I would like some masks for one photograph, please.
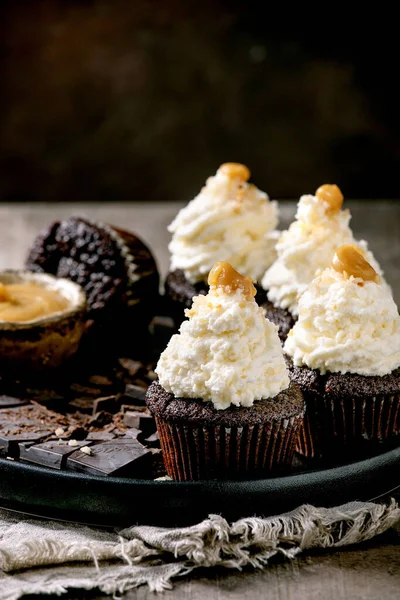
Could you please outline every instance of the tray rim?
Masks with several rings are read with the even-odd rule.
[[[10,465],[11,469],[18,471],[39,472],[67,479],[87,481],[106,482],[106,485],[128,485],[144,487],[165,485],[178,488],[183,486],[198,487],[206,487],[210,484],[231,487],[247,487],[253,483],[268,483],[275,482],[279,485],[283,482],[295,483],[304,478],[312,479],[322,474],[326,479],[329,474],[334,477],[346,471],[357,471],[369,464],[375,469],[379,468],[381,463],[398,459],[400,467],[400,445],[395,448],[361,460],[321,469],[312,469],[274,477],[243,479],[216,479],[188,481],[145,479],[139,479],[123,477],[102,476],[49,468],[41,465],[0,457],[0,473],[4,464]],[[399,484],[400,482],[400,471],[399,473]]]
[[[301,505],[308,504],[323,507],[336,506],[354,501],[385,501],[394,496],[400,498],[400,446],[386,452],[361,460],[338,466],[261,479],[241,480],[161,481],[100,476],[58,470],[0,458],[0,507],[24,515],[58,521],[79,523],[96,527],[128,527],[137,524],[166,527],[189,526],[204,520],[211,514],[220,514],[230,522],[253,515],[264,517],[290,512]]]

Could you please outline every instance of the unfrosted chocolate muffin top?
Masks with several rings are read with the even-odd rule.
[[[165,290],[168,297],[173,301],[181,303],[183,308],[190,308],[192,304],[192,300],[194,296],[202,294],[207,294],[209,287],[205,280],[194,284],[190,283],[186,278],[182,270],[177,270],[169,273],[165,281]]]
[[[297,318],[293,317],[288,310],[274,306],[274,304],[268,300],[266,291],[261,288],[258,288],[256,298],[257,303],[266,310],[266,318],[268,319],[278,326],[278,335],[282,342],[286,341],[289,332],[296,322]]]
[[[181,421],[197,425],[210,425],[215,426],[219,425],[237,427],[248,425],[264,424],[269,421],[280,419],[288,419],[292,417],[302,416],[304,412],[304,401],[300,389],[294,384],[279,394],[274,398],[257,401],[250,407],[240,407],[232,406],[223,410],[217,410],[211,402],[206,402],[200,399],[176,398],[173,394],[166,391],[158,382],[154,382],[148,389],[146,396],[146,403],[152,413],[165,421],[174,422]]]
[[[82,286],[86,294],[90,319],[105,311],[117,310],[120,305],[129,306],[137,306],[149,293],[157,296],[159,279],[156,265],[153,255],[141,240],[132,234],[101,223],[96,223],[80,217],[73,217],[65,220],[54,222],[36,238],[27,258],[26,267],[35,272],[46,272],[61,277],[68,278]]]

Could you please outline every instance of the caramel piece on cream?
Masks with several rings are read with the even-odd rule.
[[[329,204],[331,211],[336,212],[340,211],[342,207],[344,198],[342,193],[340,189],[337,185],[328,184],[324,184],[318,188],[315,195],[319,200]]]
[[[226,261],[220,261],[214,265],[209,274],[208,279],[208,285],[212,288],[222,287],[226,293],[233,293],[238,289],[242,289],[245,295],[248,300],[252,299],[256,294],[256,290],[250,278],[244,276],[239,273]]]
[[[356,278],[360,278],[364,281],[373,281],[378,283],[380,279],[379,276],[371,265],[365,259],[362,254],[362,251],[352,244],[342,246],[336,250],[331,265],[334,270],[340,273],[345,273]]]
[[[250,171],[247,166],[240,163],[235,163],[225,163],[220,166],[219,171],[223,174],[232,179],[238,179],[244,182],[248,181],[250,177]]]
[[[0,283],[0,321],[11,322],[25,322],[49,316],[53,314],[64,310],[69,307],[68,301],[56,291],[31,283],[22,283],[8,284]]]

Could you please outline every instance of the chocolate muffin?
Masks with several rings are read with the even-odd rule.
[[[158,299],[159,276],[154,257],[148,248],[136,235],[105,224],[78,217],[73,217],[65,220],[54,222],[35,239],[26,261],[27,268],[32,271],[50,273],[59,277],[64,277],[80,284],[86,293],[88,310],[87,321],[97,340],[113,337],[125,337],[134,335],[136,330],[141,331],[148,323],[154,314]]]
[[[370,443],[380,444],[397,436],[400,432],[400,368],[385,376],[365,376],[349,373],[327,373],[323,375],[318,371],[304,367],[296,367],[291,364],[289,368],[291,379],[302,391],[306,404],[306,415],[298,439],[297,452],[310,458],[327,457],[333,452],[338,453],[343,447],[346,452],[368,451]]]
[[[288,332],[297,319],[299,299],[319,271],[328,267],[335,250],[343,244],[357,244],[364,252],[367,259],[379,274],[383,274],[372,254],[368,251],[366,241],[357,242],[354,238],[349,223],[351,216],[348,210],[342,210],[343,195],[337,186],[327,184],[320,187],[314,195],[303,195],[298,204],[296,218],[287,230],[282,232],[276,244],[277,258],[264,274],[261,283],[265,293],[267,316],[280,327],[280,338],[285,341]]]
[[[291,465],[304,412],[304,401],[298,387],[290,383],[276,326],[264,318],[264,312],[253,299],[256,291],[250,279],[242,276],[226,262],[219,262],[211,271],[209,277],[209,294],[196,296],[191,309],[187,311],[188,320],[182,323],[179,334],[173,336],[161,356],[156,369],[160,381],[151,385],[146,396],[146,402],[155,419],[168,475],[174,479],[185,480],[219,477],[245,477],[265,473]]]
[[[281,341],[285,343],[289,332],[295,324],[297,317],[295,317],[287,310],[275,305],[269,301],[265,290],[258,286],[257,286],[256,302],[265,310],[266,318],[279,327],[278,328],[278,334]]]
[[[215,478],[234,478],[240,476],[254,476],[290,466],[292,462],[300,426],[303,421],[304,409],[304,401],[299,388],[293,384],[273,398],[258,401],[249,407],[240,407],[232,406],[223,410],[217,410],[212,403],[198,399],[176,398],[173,394],[166,391],[157,381],[149,387],[146,398],[147,405],[154,416],[162,447],[165,466],[169,476],[176,480],[195,480]]]
[[[208,290],[208,286],[204,280],[196,283],[190,283],[186,278],[183,271],[180,268],[168,274],[164,284],[165,294],[165,309],[169,315],[173,318],[176,327],[178,327],[185,318],[184,310],[191,307],[194,295],[205,295]]]
[[[165,292],[170,301],[170,310],[178,324],[184,319],[184,309],[190,307],[194,295],[206,293],[207,289],[206,280],[209,272],[215,263],[220,260],[227,261],[244,275],[249,277],[254,281],[258,281],[275,258],[276,228],[278,221],[278,208],[276,202],[271,202],[266,194],[247,182],[251,174],[246,166],[236,163],[224,163],[218,170],[215,176],[209,178],[198,196],[182,209],[168,228],[173,236],[169,248],[171,255],[171,271],[165,282]]]
[[[370,448],[372,443],[393,442],[400,432],[400,319],[397,308],[389,291],[373,268],[354,245],[340,247],[335,253],[331,267],[322,272],[312,283],[299,302],[299,320],[294,326],[283,348],[292,358],[293,362],[290,366],[291,379],[302,389],[306,403],[305,423],[299,438],[298,451],[304,455],[328,458],[342,450],[347,453]]]

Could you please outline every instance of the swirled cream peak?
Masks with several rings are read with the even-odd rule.
[[[278,257],[274,264],[268,269],[262,280],[262,287],[268,291],[268,298],[275,305],[289,310],[292,314],[297,315],[298,311],[298,300],[319,270],[325,269],[330,263],[335,250],[339,247],[346,244],[356,244],[364,251],[378,273],[382,274],[381,269],[372,255],[368,250],[366,242],[355,240],[349,224],[351,217],[349,210],[342,210],[343,196],[339,188],[335,185],[325,184],[318,189],[315,196],[311,195],[305,195],[300,198],[295,219],[287,231],[283,231],[276,246]]]
[[[328,372],[355,373],[367,376],[388,374],[400,366],[400,317],[389,288],[379,277],[374,269],[354,246],[344,246],[335,253],[331,266],[314,279],[308,289],[299,299],[299,319],[290,332],[283,349],[292,357],[296,366],[306,365],[323,373]]]
[[[250,406],[257,400],[274,397],[289,386],[289,378],[277,332],[277,327],[265,318],[264,310],[256,304],[253,295],[254,288],[249,278],[244,278],[226,263],[218,263],[210,273],[210,289],[208,295],[194,297],[192,308],[186,311],[187,320],[182,323],[179,334],[173,336],[160,358],[156,370],[161,385],[177,397],[196,398],[212,402],[217,409],[225,409],[231,405]]]
[[[227,260],[243,274],[255,280],[260,279],[265,270],[275,259],[276,228],[278,221],[278,209],[276,201],[269,201],[268,195],[249,182],[250,172],[246,166],[238,163],[224,163],[218,170],[215,176],[208,178],[206,184],[198,195],[184,208],[179,213],[169,227],[172,237],[169,247],[171,254],[171,271],[179,269],[184,271],[186,278],[193,283],[204,280],[217,260]]]

